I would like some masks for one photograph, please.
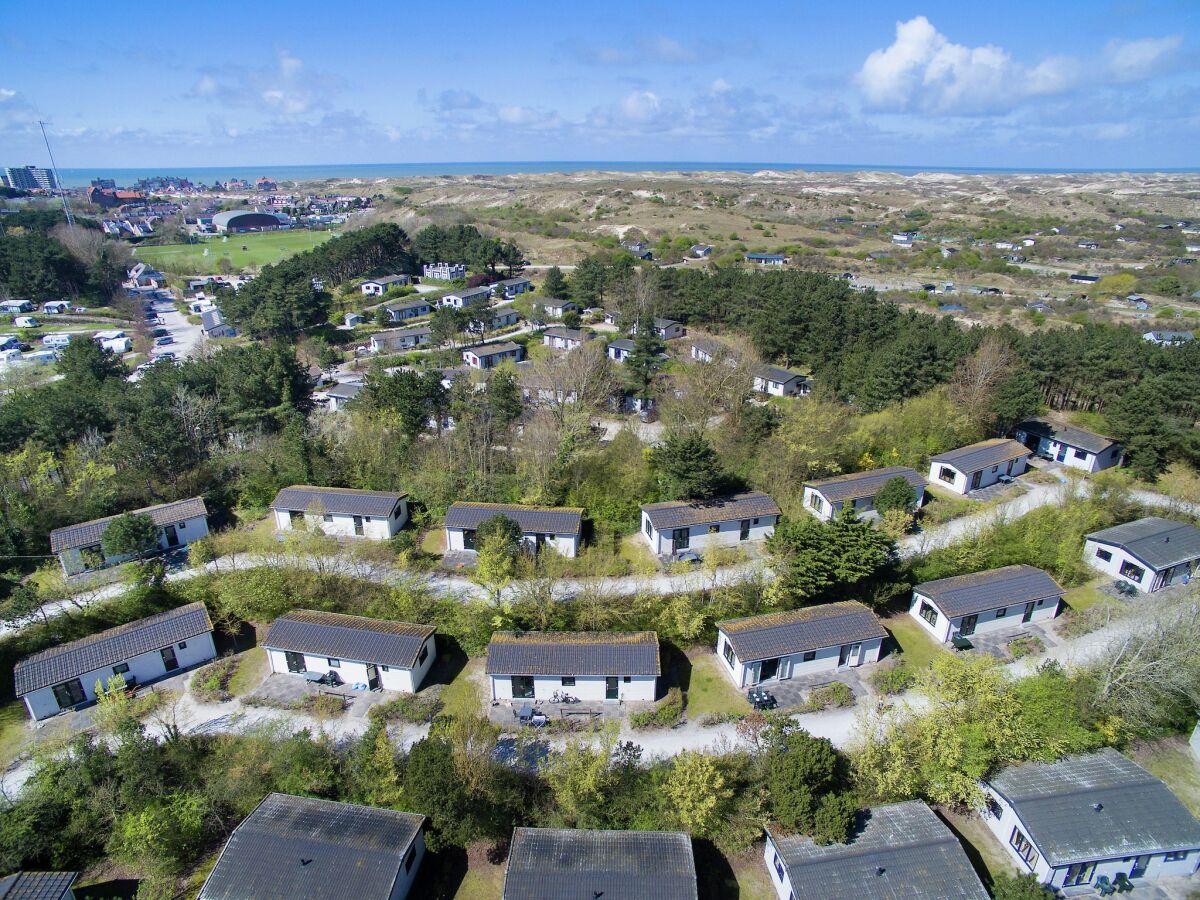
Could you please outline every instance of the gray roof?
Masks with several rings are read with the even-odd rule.
[[[415,665],[420,649],[435,631],[433,626],[382,620],[336,613],[310,610],[292,610],[272,623],[262,644],[269,648],[412,669]]]
[[[422,830],[424,815],[275,793],[271,794],[233,831],[198,896],[198,900],[295,900],[302,897],[306,900],[387,900],[400,873],[406,852]]]
[[[196,602],[101,632],[33,654],[19,661],[14,668],[14,689],[18,697],[130,659],[212,631],[213,627],[206,608],[202,602]]]
[[[407,492],[390,492],[304,485],[295,485],[280,490],[272,502],[270,509],[297,511],[309,511],[343,515],[356,515],[389,518],[400,500],[407,496]]]
[[[595,896],[608,900],[694,900],[698,897],[697,878],[690,837],[678,832],[579,830],[519,827],[514,829],[501,900],[592,900]]]
[[[587,340],[591,337],[590,333],[580,330],[556,326],[545,329],[544,334],[553,337],[558,337],[564,339],[581,342]]]
[[[916,585],[914,591],[933,600],[944,614],[952,618],[1025,603],[1041,599],[1060,598],[1064,591],[1046,572],[1028,565],[1011,565],[1006,567],[959,576],[945,578]]]
[[[99,544],[104,531],[117,516],[114,515],[52,530],[50,534],[51,552],[56,553],[66,550]],[[149,516],[154,523],[160,527],[193,518],[208,516],[203,498],[197,497],[188,499],[132,510],[133,514]]]
[[[886,637],[886,632],[869,608],[856,601],[843,601],[788,611],[717,622],[717,627],[725,633],[739,660],[747,662],[778,657],[828,647]]]
[[[453,528],[474,529],[489,519],[501,515],[515,521],[524,533],[539,534],[580,534],[583,508],[563,507],[538,507],[507,504],[460,502],[455,503],[448,509],[444,522],[445,527]]]
[[[789,874],[792,885],[800,891],[805,885],[819,886],[815,892],[824,900],[889,900],[962,898],[984,900],[988,897],[960,842],[945,824],[920,800],[871,808],[862,818],[861,829],[847,844],[816,845],[811,838],[768,833]]]
[[[772,365],[754,365],[752,372],[754,376],[769,381],[784,384],[794,380],[806,380],[807,376],[803,373]]]
[[[1061,424],[1042,417],[1037,417],[1025,421],[1017,425],[1015,430],[1046,438],[1097,454],[1101,453],[1116,443],[1113,439],[1082,428]]]
[[[651,631],[635,632],[526,632],[498,631],[493,634],[487,652],[486,673],[499,675],[636,676],[661,675],[661,666],[657,634]]]
[[[653,321],[656,329],[662,329],[664,330],[672,326],[681,324],[679,321],[670,319],[655,317]]]
[[[432,305],[429,300],[421,299],[412,299],[407,301],[385,304],[385,308],[391,311],[400,311],[424,307],[430,309]]]
[[[486,285],[457,291],[445,296],[455,296],[461,299],[467,299],[485,295],[490,297],[493,291],[493,285]]]
[[[1194,334],[1190,331],[1151,331],[1146,334],[1156,341],[1179,342],[1191,342],[1194,338]]]
[[[364,384],[357,382],[340,382],[326,389],[325,393],[330,396],[340,399],[350,400],[356,397],[363,390]]]
[[[1005,438],[996,438],[979,442],[930,457],[932,462],[947,463],[965,473],[972,473],[992,466],[1006,463],[1010,460],[1030,455],[1032,451],[1017,441]]]
[[[769,495],[755,490],[730,496],[703,501],[670,501],[643,505],[639,508],[647,514],[655,530],[659,531],[690,526],[750,518],[781,515],[781,509]]]
[[[493,355],[521,350],[521,345],[510,341],[508,342],[494,343],[464,348],[465,352],[469,352],[480,358]]]
[[[635,349],[636,345],[633,340],[626,338],[618,338],[609,342],[609,347],[615,347],[621,350],[631,352]]]
[[[1087,538],[1122,548],[1156,570],[1161,570],[1177,564],[1200,558],[1200,530],[1192,525],[1158,517],[1147,517],[1089,534]]]
[[[906,467],[896,466],[862,472],[849,474],[808,482],[804,486],[816,488],[830,503],[841,501],[873,497],[883,485],[896,476],[902,477],[919,492],[923,490],[926,484],[925,479],[915,471]]]
[[[1055,763],[1034,762],[1006,768],[991,779],[988,784],[1011,804],[1028,833],[1049,864],[1056,867],[1076,862],[1127,857],[1148,853],[1200,848],[1200,824],[1164,783],[1114,749],[1106,748],[1095,752],[1066,757]]]
[[[415,326],[410,328],[383,330],[371,336],[374,340],[385,342],[402,339],[408,337],[424,335],[429,335],[433,332],[430,326]]]
[[[63,900],[79,875],[75,872],[49,871],[45,872],[30,872],[22,871],[0,878],[0,900]]]

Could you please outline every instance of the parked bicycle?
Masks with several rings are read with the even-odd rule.
[[[555,691],[550,698],[550,703],[561,704],[571,704],[580,702],[578,698],[570,695],[564,692]]]

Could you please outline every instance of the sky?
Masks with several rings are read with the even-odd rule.
[[[247,166],[425,162],[624,160],[1080,168],[1200,167],[1200,0],[969,0],[711,3],[440,0],[436,3],[255,0],[251,3],[47,2],[18,11],[16,0],[1,0],[11,8],[0,24],[0,165],[47,164],[36,120],[46,121],[60,167]]]

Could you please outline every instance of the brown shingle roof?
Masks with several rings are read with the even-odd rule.
[[[651,631],[635,632],[516,632],[495,632],[488,647],[486,673],[504,675],[577,675],[582,676],[661,675],[661,666],[657,634]]]

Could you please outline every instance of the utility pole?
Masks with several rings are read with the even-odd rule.
[[[47,136],[44,122],[39,119],[38,123],[41,129],[44,141],[51,163],[51,167],[61,200],[68,226],[74,229],[75,223],[74,218],[66,193],[59,176],[55,160]]]

